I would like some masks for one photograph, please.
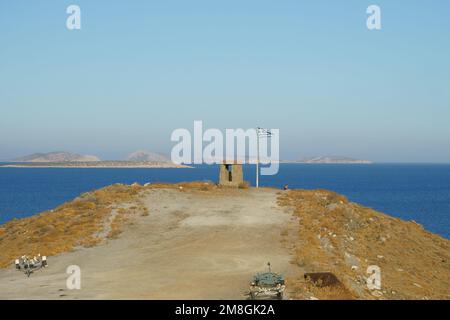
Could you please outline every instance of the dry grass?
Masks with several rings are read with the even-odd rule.
[[[147,189],[178,189],[182,190],[187,189],[191,191],[207,191],[215,189],[217,189],[217,185],[214,183],[210,181],[194,181],[190,182],[172,183],[158,183],[150,184],[142,188]]]
[[[350,202],[344,197],[335,193],[323,190],[292,190],[279,196],[279,204],[293,208],[299,220],[299,232],[294,263],[307,272],[318,272],[329,271],[336,275],[346,289],[357,298],[375,298],[366,286],[367,270],[368,265],[378,265],[381,269],[382,290],[378,293],[380,298],[395,299],[450,299],[450,241],[439,236],[428,232],[415,222],[407,222]],[[335,298],[347,298],[336,293]],[[332,290],[324,295],[330,298]],[[312,290],[303,286],[304,290]],[[299,287],[298,294],[302,295]]]
[[[129,186],[117,184],[98,190],[84,194],[72,201],[66,203],[54,209],[31,217],[8,222],[0,227],[0,267],[8,266],[16,258],[22,255],[35,255],[39,253],[49,256],[69,251],[78,246],[90,247],[96,245],[103,240],[97,235],[102,232],[105,227],[105,222],[115,206],[134,201],[142,189],[142,186]],[[111,231],[113,235],[118,233],[125,219],[123,212],[118,214],[111,224]]]
[[[242,184],[238,188],[230,187],[224,187],[210,181],[195,181],[191,182],[185,182],[173,184],[156,183],[145,186],[143,190],[162,189],[177,189],[181,192],[186,192],[197,193],[201,194],[205,196],[217,197],[224,196],[234,196],[238,197],[240,196],[244,196],[249,188],[246,183]]]
[[[128,220],[128,218],[125,213],[121,214],[122,213],[118,213],[110,225],[110,230],[107,235],[108,240],[109,239],[116,239],[123,231],[123,226]]]
[[[117,184],[101,189],[83,194],[74,200],[66,203],[52,210],[23,219],[16,219],[0,226],[0,267],[5,267],[13,263],[14,259],[23,255],[33,256],[38,254],[50,256],[70,251],[79,246],[88,247],[97,245],[103,241],[105,237],[109,239],[115,239],[122,233],[125,225],[130,222],[130,218],[135,214],[139,214],[144,217],[149,215],[148,209],[143,205],[141,198],[146,190],[165,188],[188,190],[202,192],[206,192],[217,188],[213,182],[187,182],[176,184],[152,184],[144,187],[138,184],[129,185]],[[115,211],[115,215],[111,214]]]
[[[290,292],[294,292],[294,299],[309,299],[312,297],[316,298],[320,300],[353,300],[358,298],[353,294],[340,282],[334,285],[326,286],[320,286],[308,280],[306,280],[302,277],[295,278],[291,278],[287,279],[287,286]]]
[[[241,183],[237,186],[241,189],[249,189],[250,185],[251,184],[247,181],[245,181]]]

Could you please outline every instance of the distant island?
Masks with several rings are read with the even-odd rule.
[[[145,161],[168,162],[172,162],[171,161],[168,156],[166,156],[162,154],[152,152],[144,150],[138,150],[128,155],[126,159],[128,161],[132,161],[136,162],[136,161],[140,162]]]
[[[45,153],[37,153],[9,160],[10,164],[1,165],[1,167],[18,167],[41,168],[187,168],[188,166],[174,164],[169,158],[161,154],[151,152],[142,150],[139,150],[128,155],[126,160],[101,160],[97,156],[89,155],[81,155],[74,153],[61,151]]]
[[[63,168],[67,167],[78,168],[184,168],[189,166],[174,164],[169,157],[163,154],[142,150],[138,150],[131,153],[123,160],[102,160],[98,157],[94,155],[82,155],[75,153],[60,151],[45,153],[36,153],[13,159],[5,162],[10,162],[10,164],[0,165],[0,167],[54,167]],[[283,163],[316,164],[371,164],[372,162],[368,160],[363,160],[340,156],[316,156],[294,160],[284,160],[279,162]]]
[[[283,163],[293,163],[314,164],[372,164],[373,162],[368,160],[364,160],[356,159],[348,157],[336,156],[315,156],[317,157],[313,157],[303,158],[299,160],[287,161],[283,161]]]
[[[188,166],[182,165],[178,165],[171,162],[149,161],[118,161],[111,160],[107,161],[73,161],[51,162],[33,162],[15,163],[0,165],[0,167],[11,167],[44,168],[188,168]]]
[[[57,152],[41,153],[36,153],[29,155],[17,158],[9,161],[12,162],[88,162],[101,161],[98,157],[90,155],[81,155],[74,153],[67,152],[61,151],[55,151]]]

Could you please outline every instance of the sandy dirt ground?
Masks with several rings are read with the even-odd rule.
[[[228,190],[211,193],[172,189],[145,190],[144,202],[149,210],[149,216],[137,216],[132,219],[118,239],[110,240],[93,248],[81,248],[48,259],[49,267],[34,273],[29,278],[12,268],[0,269],[0,299],[245,299],[249,283],[253,274],[266,270],[266,263],[270,261],[274,271],[290,276],[296,271],[292,262],[292,251],[286,238],[287,234],[296,235],[297,220],[293,215],[277,205],[277,191],[269,189]],[[66,267],[77,264],[81,269],[81,290],[68,290],[66,286]]]

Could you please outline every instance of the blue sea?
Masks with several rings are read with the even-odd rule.
[[[350,200],[406,220],[414,220],[424,225],[428,230],[450,239],[450,164],[375,164],[371,165],[281,164],[279,172],[276,176],[261,176],[260,185],[281,188],[286,183],[291,188],[315,189],[320,188],[332,190],[347,196]],[[129,169],[89,168],[85,169],[69,168],[0,168],[0,224],[15,218],[26,217],[55,207],[83,193],[115,183],[179,182],[183,181],[202,180],[216,181],[218,176],[218,166],[201,165],[190,169]],[[245,179],[253,183],[255,179],[255,166],[249,165],[244,167]]]

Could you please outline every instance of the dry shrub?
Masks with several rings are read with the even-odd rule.
[[[182,188],[185,189],[201,191],[209,191],[215,189],[215,187],[216,187],[214,183],[209,181],[195,181],[193,182],[181,183],[177,185],[184,187]]]
[[[116,239],[123,231],[123,225],[127,220],[127,218],[123,215],[117,214],[110,226],[110,231],[107,236],[108,239]]]
[[[330,286],[318,287],[313,284],[309,283],[305,285],[305,289],[309,292],[315,297],[321,300],[353,300],[357,298],[342,285],[343,284],[336,286]]]
[[[215,183],[214,183],[210,181],[194,181],[190,182],[182,182],[173,184],[165,183],[153,183],[148,185],[144,187],[145,190],[158,189],[178,189],[182,186],[182,189],[196,190],[201,190],[205,191],[214,189],[216,187]]]
[[[139,210],[141,211],[141,216],[147,216],[149,215],[149,211],[147,207],[143,207]]]
[[[241,189],[248,189],[250,187],[250,183],[248,181],[244,181],[244,182],[239,183],[238,188]]]

